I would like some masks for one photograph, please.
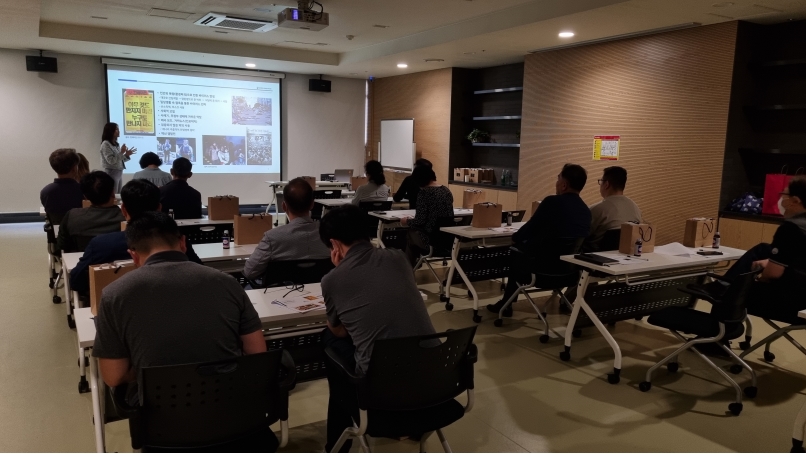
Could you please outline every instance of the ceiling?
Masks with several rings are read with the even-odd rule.
[[[454,66],[476,68],[522,61],[529,51],[690,23],[710,24],[740,19],[768,24],[806,18],[806,0],[523,0],[319,0],[330,17],[330,26],[319,32],[279,28],[265,33],[238,32],[218,33],[215,29],[192,24],[206,13],[215,12],[241,17],[276,20],[278,11],[297,2],[284,0],[274,3],[239,0],[0,0],[0,47],[114,57],[243,68],[248,61],[265,70],[361,78],[382,77]],[[185,13],[180,20],[148,15],[154,9]],[[573,30],[577,35],[567,40],[557,36],[560,30]],[[407,63],[409,68],[399,69],[397,63]],[[444,60],[430,63],[425,59]]]

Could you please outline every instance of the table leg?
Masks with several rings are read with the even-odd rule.
[[[564,351],[560,353],[560,358],[564,361],[570,360],[570,352],[572,340],[572,335],[581,307],[581,301],[584,300],[584,295],[590,280],[590,274],[587,270],[583,270],[583,272],[579,279],[576,297],[572,305],[572,311],[565,333],[565,346]]]
[[[94,430],[95,434],[96,452],[102,453],[105,452],[105,426],[104,403],[104,385],[99,376],[98,364],[96,358],[92,358],[90,362],[90,383],[92,395]]]
[[[382,236],[384,228],[384,224],[382,219],[379,219],[378,222],[377,235],[377,239],[381,249],[382,248],[384,249],[386,248],[382,240]]]
[[[81,394],[85,393],[90,392],[90,387],[87,381],[86,376],[86,350],[79,345],[78,346],[78,361],[80,373],[80,378],[78,386],[78,392]]]
[[[271,205],[275,203],[276,199],[276,186],[272,186],[272,190],[273,196],[271,201],[267,206],[265,213],[266,214],[268,214],[270,209]],[[278,210],[274,211],[277,212],[278,212]]]
[[[64,268],[64,264],[62,270],[64,284],[66,305],[66,316],[68,325],[71,329],[75,328],[75,323],[74,319],[72,315],[75,302],[77,300],[77,296],[72,291],[69,284],[70,278],[69,272]]]
[[[458,254],[460,246],[460,241],[458,237],[454,241],[454,245],[452,251],[452,261],[447,283],[449,285],[453,277],[453,270],[455,269],[459,274],[463,281],[466,285],[473,298],[473,308],[474,308],[472,320],[476,323],[481,323],[481,317],[479,314],[478,295],[472,283],[467,276],[461,266],[458,260]],[[446,294],[449,295],[449,287],[447,287]]]

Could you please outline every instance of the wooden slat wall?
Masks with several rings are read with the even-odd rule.
[[[554,193],[556,177],[565,162],[579,163],[589,171],[588,183],[582,195],[588,204],[599,200],[597,180],[608,163],[592,161],[593,135],[621,135],[621,159],[616,164],[625,167],[629,174],[626,194],[634,199],[648,220],[658,227],[659,244],[682,240],[685,219],[696,216],[717,217],[737,27],[737,22],[733,22],[655,35],[530,55],[526,56],[518,202],[519,209],[529,209],[532,202]]]
[[[377,159],[377,143],[380,139],[380,121],[384,119],[415,118],[414,136],[417,147],[417,156],[430,160],[434,166],[434,170],[440,183],[447,184],[451,110],[452,68],[377,79],[372,84],[372,128],[371,159]]]

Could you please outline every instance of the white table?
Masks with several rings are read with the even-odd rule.
[[[232,225],[235,221],[233,219],[225,220],[210,220],[207,215],[199,219],[188,219],[176,220],[176,222],[179,227],[196,226],[204,226],[213,225],[228,224]]]
[[[352,204],[354,197],[344,197],[337,199],[316,199],[315,202],[316,203],[323,206],[323,210],[322,215],[323,215],[330,209],[346,205]],[[408,206],[408,202],[402,203],[394,202],[393,197],[388,197],[386,201],[388,202],[392,202],[394,209],[395,204]]]
[[[346,182],[332,181],[316,181],[316,186],[314,190],[325,189],[349,188],[350,183]],[[267,180],[266,182],[272,187],[272,201],[267,205],[266,212],[267,214],[270,208],[277,200],[278,189],[280,190],[288,184],[288,181],[271,181]],[[279,212],[279,208],[275,211]]]
[[[63,253],[61,258],[62,262],[62,271],[65,293],[65,303],[68,326],[72,327],[77,326],[76,313],[79,309],[79,301],[78,294],[70,288],[70,271],[76,267],[83,254],[82,252],[76,252],[74,253]],[[89,392],[90,388],[86,378],[85,359],[85,351],[79,341],[78,352],[78,358],[80,377],[78,388],[79,393],[84,393]]]
[[[386,224],[397,223],[403,218],[414,218],[416,214],[416,210],[410,210],[396,210],[382,213],[370,211],[368,214],[379,219],[377,234],[377,239],[381,247],[386,248],[382,240],[382,233]],[[468,216],[472,216],[473,212],[472,209],[454,208],[454,216],[461,217]]]
[[[703,275],[720,263],[739,259],[746,251],[722,246],[719,250],[724,255],[712,256],[695,255],[697,251],[714,250],[710,248],[688,248],[692,256],[685,257],[655,253],[646,253],[627,264],[612,264],[608,266],[598,265],[577,259],[572,255],[562,256],[561,260],[577,265],[583,270],[579,281],[577,294],[565,334],[565,350],[559,355],[564,362],[570,360],[570,351],[574,326],[581,310],[585,312],[597,329],[607,341],[615,355],[613,373],[608,374],[608,381],[612,384],[619,383],[622,364],[622,353],[618,344],[585,300],[585,293],[590,283],[616,279],[623,279],[627,286],[639,285],[679,278]],[[618,253],[611,251],[602,254],[609,255]],[[593,276],[592,272],[598,272],[601,277]],[[629,257],[625,253],[618,256]]]
[[[446,308],[452,308],[450,301],[450,292],[454,271],[458,272],[473,298],[473,321],[477,323],[481,322],[481,317],[478,313],[479,309],[478,304],[478,295],[472,283],[465,273],[458,259],[458,255],[462,242],[475,241],[484,241],[488,239],[501,238],[509,238],[523,226],[526,222],[518,222],[508,226],[502,223],[500,228],[506,231],[496,231],[489,228],[478,228],[470,226],[444,227],[439,230],[455,236],[451,254],[451,262],[446,281],[446,287],[444,293],[444,299],[446,303]]]

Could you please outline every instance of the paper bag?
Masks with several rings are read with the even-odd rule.
[[[103,289],[110,284],[118,279],[122,276],[136,268],[131,260],[119,261],[107,264],[93,265],[89,266],[90,295],[91,311],[93,315],[97,315]]]
[[[316,190],[317,185],[316,182],[316,178],[312,176],[303,176],[299,178],[301,178],[308,182],[310,186],[311,186],[313,190]]]
[[[701,247],[712,247],[714,234],[716,230],[716,223],[714,219],[702,218],[693,218],[686,220],[685,230],[683,244],[688,247],[692,247],[696,248]]]
[[[209,220],[232,220],[234,216],[239,215],[239,198],[231,195],[208,197],[208,216]]]
[[[128,221],[121,221],[120,228],[121,231],[126,231],[127,227]]]
[[[467,173],[468,177],[468,182],[479,183],[479,169],[474,168],[470,168]]]
[[[479,183],[487,183],[491,184],[493,183],[495,178],[494,171],[493,169],[481,169],[479,172]]]
[[[468,169],[464,168],[454,168],[453,179],[454,181],[463,182],[464,180],[464,176],[468,174]]]
[[[643,243],[642,250],[643,253],[649,253],[654,251],[656,232],[653,226],[646,224],[625,223],[621,225],[621,232],[619,248],[620,253],[632,255],[634,252],[634,247],[637,239],[641,239]]]
[[[476,204],[485,202],[485,192],[481,190],[475,189],[468,189],[463,192],[463,197],[462,208],[469,209],[473,208]]]
[[[764,194],[762,209],[762,214],[777,215],[781,215],[778,208],[778,201],[780,197],[780,193],[786,190],[792,177],[785,174],[785,170],[783,168],[781,174],[766,174]]]
[[[360,177],[351,177],[351,190],[355,190],[359,187],[367,184],[368,180],[368,178],[359,176]],[[390,182],[394,180],[389,180]]]
[[[261,241],[266,231],[272,229],[272,215],[260,213],[261,214],[242,215],[234,216],[233,230],[234,240],[238,245],[252,244],[256,244]]]
[[[542,201],[533,201],[531,205],[531,214],[534,215],[538,208],[541,202]]]
[[[470,225],[475,228],[487,228],[500,227],[502,223],[502,205],[493,203],[478,203],[473,206],[473,218]]]
[[[89,200],[85,199],[83,199],[82,202],[82,208],[86,208],[91,206],[91,202]],[[776,202],[777,204],[777,201]]]

